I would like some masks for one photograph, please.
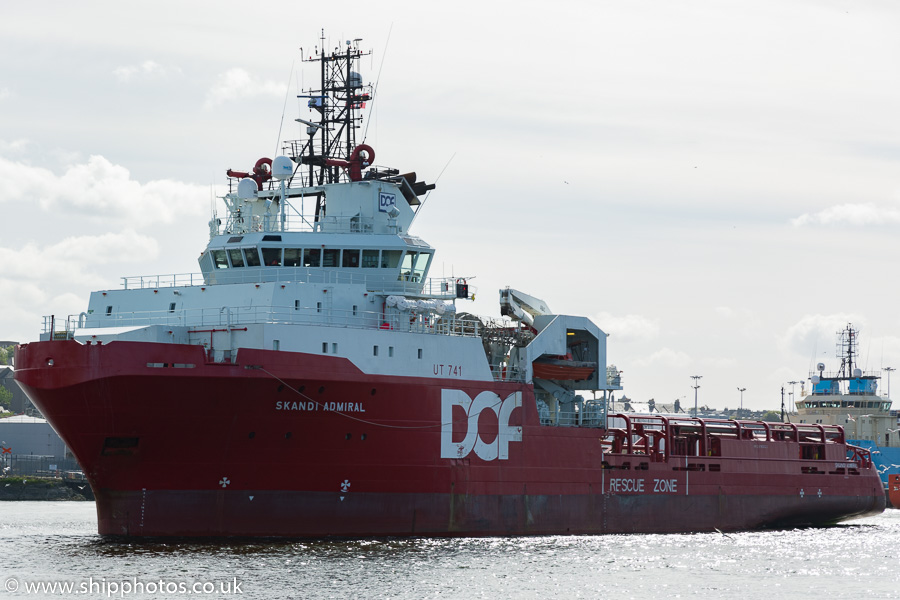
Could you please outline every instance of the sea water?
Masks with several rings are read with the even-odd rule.
[[[183,540],[141,542],[108,540],[97,535],[95,505],[91,502],[1,502],[0,507],[0,598],[259,598],[411,598],[613,598],[617,599],[692,598],[815,598],[900,598],[900,509],[826,528],[670,535],[549,536],[519,538],[399,539],[308,541],[205,541]]]

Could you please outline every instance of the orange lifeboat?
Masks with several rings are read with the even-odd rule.
[[[888,494],[891,505],[895,508],[900,508],[900,474],[890,474],[888,484]]]
[[[551,380],[563,380],[580,381],[589,379],[597,368],[597,363],[591,362],[576,361],[566,357],[561,357],[549,358],[545,357],[532,362],[534,377]]]

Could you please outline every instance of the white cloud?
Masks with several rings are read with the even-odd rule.
[[[698,362],[704,367],[715,369],[727,369],[732,368],[738,365],[738,362],[735,358],[719,357],[713,358],[703,358]]]
[[[254,78],[245,69],[233,68],[219,76],[214,86],[208,91],[205,106],[209,108],[233,99],[249,98],[260,96],[267,96],[283,98],[287,90],[287,84],[270,81],[264,81]]]
[[[172,74],[180,74],[181,70],[177,67],[165,67],[151,60],[147,60],[137,65],[129,65],[117,67],[113,72],[115,76],[120,82],[127,83],[139,79],[147,79],[157,77],[165,77]]]
[[[131,229],[118,233],[108,233],[96,236],[75,236],[66,238],[52,245],[42,247],[36,244],[28,244],[20,249],[0,248],[0,264],[4,265],[3,277],[29,281],[60,283],[66,281],[84,283],[85,279],[90,277],[89,270],[100,264],[118,263],[155,259],[159,254],[158,242],[150,237],[138,234]],[[101,284],[103,279],[97,279],[95,284]]]
[[[617,341],[650,340],[656,338],[659,334],[659,322],[639,315],[633,315],[615,316],[609,313],[602,312],[595,315],[592,320],[605,332],[611,334]]]
[[[3,100],[11,96],[11,92],[10,91],[7,87],[2,87],[4,88],[0,88],[0,100]]]
[[[8,142],[4,140],[0,140],[0,155],[17,155],[26,151],[31,144],[30,140],[24,139],[16,139]]]
[[[865,327],[866,323],[865,317],[852,313],[838,313],[829,315],[814,314],[805,316],[788,328],[778,340],[779,347],[788,355],[803,355],[818,358],[826,355],[833,358],[837,333],[845,328],[848,323],[852,323],[854,328],[861,329]]]
[[[59,320],[86,309],[87,297],[82,291],[88,288],[107,288],[110,279],[98,271],[103,264],[136,262],[155,259],[159,254],[159,245],[155,239],[127,230],[120,233],[111,233],[95,236],[74,236],[48,246],[28,244],[21,248],[0,248],[0,264],[4,265],[0,278],[0,297],[5,298],[5,309],[0,321],[0,329],[19,341],[27,341],[35,338],[45,315],[55,314]],[[75,289],[82,293],[71,292]]]
[[[137,228],[159,223],[170,223],[180,216],[201,214],[205,209],[209,192],[206,187],[167,180],[155,180],[143,184],[130,178],[130,173],[126,168],[113,164],[102,156],[91,156],[86,163],[69,166],[63,175],[57,176],[50,170],[0,158],[0,203],[9,202],[30,203],[36,198],[43,212],[78,213],[100,220],[108,219],[125,220]]]
[[[900,208],[879,206],[873,203],[868,203],[846,204],[836,205],[815,213],[806,213],[790,221],[793,226],[798,227],[809,225],[831,225],[836,224],[861,226],[866,225],[890,223],[900,223]]]
[[[634,360],[634,365],[642,367],[656,365],[683,368],[691,364],[692,360],[689,355],[681,351],[675,351],[668,348],[663,348],[652,353],[649,357]]]

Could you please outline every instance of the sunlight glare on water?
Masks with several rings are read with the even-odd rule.
[[[821,598],[900,598],[900,553],[895,548],[900,535],[900,511],[890,510],[881,515],[828,528],[717,534],[582,536],[551,536],[524,538],[399,539],[339,541],[172,541],[128,542],[107,540],[97,535],[94,503],[60,502],[9,502],[0,504],[0,541],[6,557],[0,565],[0,597],[5,597],[4,581],[13,576],[19,581],[96,581],[241,582],[240,594],[214,594],[206,597],[277,598],[636,598],[792,598],[809,595]],[[22,589],[8,597],[61,598],[59,594],[22,593]],[[131,594],[114,597],[149,598],[168,594]]]

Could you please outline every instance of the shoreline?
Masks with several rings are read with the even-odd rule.
[[[7,501],[33,501],[37,500],[58,501],[94,501],[93,491],[87,481],[68,481],[52,478],[26,477],[14,477],[0,478],[0,502]]]

